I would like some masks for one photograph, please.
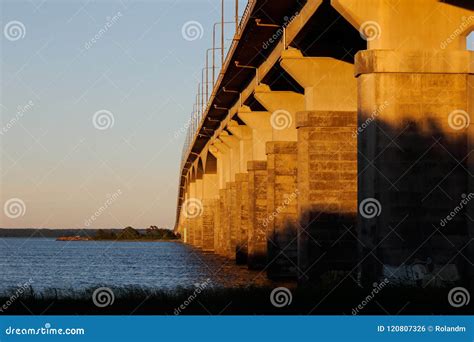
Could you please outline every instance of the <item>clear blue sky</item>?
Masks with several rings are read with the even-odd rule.
[[[138,1],[116,0],[77,1],[73,0],[1,1],[1,29],[12,21],[20,21],[25,27],[25,38],[9,41],[2,32],[1,55],[1,107],[3,132],[1,138],[1,203],[16,197],[25,203],[25,214],[15,219],[1,214],[0,227],[83,227],[87,219],[94,216],[91,227],[119,227],[129,225],[142,228],[150,225],[169,226],[174,225],[180,159],[184,136],[181,132],[189,117],[205,57],[204,52],[211,44],[212,23],[220,18],[220,1],[212,0]],[[183,38],[182,27],[187,21],[198,21],[203,28],[203,38],[190,41]],[[105,130],[97,130],[93,124],[93,115],[101,109],[112,113],[115,125]],[[234,1],[227,1],[226,20],[232,20]],[[95,214],[113,193],[112,200],[105,210]],[[99,31],[112,21],[105,34]],[[90,42],[95,35],[101,36],[94,44]],[[247,1],[239,1],[242,10]],[[227,39],[233,33],[230,24]],[[22,108],[28,108],[18,113],[18,105]],[[111,20],[120,13],[119,19]]]
[[[87,1],[50,0],[46,1],[1,1],[1,28],[14,19],[24,24],[26,33],[23,39],[8,41],[2,32],[1,57],[1,106],[3,127],[17,116],[18,107],[34,103],[1,137],[1,199],[20,198],[26,205],[26,214],[14,219],[1,215],[0,227],[83,227],[85,220],[103,206],[108,196],[120,190],[121,194],[95,220],[91,227],[118,227],[128,225],[142,227],[152,225],[173,226],[174,220],[181,151],[184,139],[183,129],[191,112],[197,86],[205,60],[204,52],[211,44],[212,23],[220,19],[220,2],[183,0],[179,1]],[[103,109],[111,111],[115,124],[107,130],[96,130],[92,121],[94,113]],[[203,27],[203,38],[190,41],[182,37],[182,25],[189,21],[198,21]],[[227,18],[231,21],[234,1],[229,1],[227,8]],[[100,37],[88,50],[84,47],[97,33]],[[113,22],[104,34],[98,33],[107,23]],[[233,35],[229,25],[227,30],[229,38]],[[242,8],[247,1],[241,1]]]

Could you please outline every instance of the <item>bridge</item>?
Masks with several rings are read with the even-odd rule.
[[[271,279],[294,279],[301,283],[310,283],[342,274],[370,285],[382,277],[411,282],[469,281],[473,285],[474,185],[474,129],[472,123],[474,108],[474,53],[466,48],[466,38],[474,27],[474,7],[472,1],[405,0],[290,0],[268,1],[250,0],[241,16],[236,1],[236,17],[229,21],[223,17],[214,27],[213,46],[205,52],[206,63],[183,150],[175,229],[187,244],[224,256],[250,268],[264,270]],[[214,36],[230,21],[236,33],[224,57],[224,38],[219,45]],[[414,274],[412,265],[418,265],[418,273]]]

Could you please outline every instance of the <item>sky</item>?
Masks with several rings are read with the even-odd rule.
[[[3,31],[0,49],[1,64],[0,187],[3,212],[0,218],[0,227],[103,228],[132,226],[140,228],[152,225],[172,228],[174,224],[180,160],[185,134],[205,60],[205,50],[211,46],[212,24],[220,19],[220,1],[212,0],[133,0],[28,0],[2,0],[0,21]],[[234,1],[226,1],[226,20],[233,20]],[[226,42],[230,43],[234,26],[227,25]],[[468,46],[473,49],[474,39],[470,39]],[[247,2],[242,0],[240,4],[241,11]]]
[[[21,1],[1,1],[1,108],[2,120],[0,128],[1,150],[1,203],[9,208],[0,215],[0,227],[102,228],[131,226],[139,228],[153,225],[172,228],[174,224],[180,161],[185,134],[205,60],[205,50],[211,46],[212,24],[220,19],[220,2],[209,0],[142,1],[112,0],[78,1],[73,0]],[[5,33],[6,25],[14,20],[22,23],[21,34],[15,36],[14,26]],[[234,1],[226,1],[226,18],[233,18]],[[233,25],[226,25],[228,39],[232,36]],[[192,26],[183,34],[183,25]],[[242,9],[246,2],[241,0]]]

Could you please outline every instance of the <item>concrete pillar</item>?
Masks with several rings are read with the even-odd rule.
[[[296,114],[296,126],[298,130],[298,213],[299,218],[298,257],[299,281],[303,283],[317,280],[327,272],[351,271],[356,265],[357,244],[354,238],[357,207],[357,138],[356,134],[357,118],[357,87],[353,64],[326,57],[304,57],[299,50],[290,49],[282,53],[281,65],[305,90],[305,110]]]
[[[214,232],[216,227],[216,223],[215,219],[216,215],[216,211],[218,207],[219,202],[218,183],[218,178],[217,173],[204,173],[203,178],[203,200],[202,229],[202,249],[205,251],[215,251],[214,240]]]
[[[195,196],[196,204],[199,208],[196,209],[199,211],[194,219],[195,224],[194,243],[195,247],[202,248],[202,243],[203,230],[202,226],[203,224],[202,218],[203,219],[202,215],[203,211],[203,183],[202,178],[197,178],[195,184],[196,192]]]
[[[267,263],[267,236],[266,229],[263,223],[267,216],[267,168],[266,161],[249,161],[247,166],[248,172],[249,209],[248,220],[249,218],[248,243],[248,267],[251,269],[261,269],[265,267]]]
[[[235,121],[231,121],[227,127],[236,140],[237,138],[239,155],[234,164],[235,191],[233,194],[235,201],[232,207],[235,214],[231,215],[233,221],[231,230],[235,230],[235,242],[236,262],[239,264],[246,264],[248,252],[248,203],[249,201],[247,163],[252,158],[253,150],[252,129],[245,125],[240,125]]]
[[[296,122],[296,113],[305,109],[305,100],[303,95],[290,91],[272,91],[267,85],[261,84],[255,89],[255,98],[271,113],[270,122],[272,129],[272,142],[266,144],[267,164],[267,216],[264,221],[266,227],[268,242],[268,262],[267,275],[272,278],[287,278],[296,277],[297,253],[297,215],[296,209],[297,200],[292,203],[287,203],[289,198],[293,198],[297,193],[296,171],[297,167],[296,162],[297,151],[296,146],[297,137]]]
[[[297,274],[297,232],[298,226],[297,222],[298,216],[297,162],[297,141],[293,142],[271,141],[266,143],[267,157],[267,215],[263,224],[267,231],[268,251],[268,256],[269,264],[267,270],[268,277],[272,279],[281,278],[294,278]]]
[[[189,194],[188,199],[185,203],[185,207],[184,209],[187,216],[188,222],[188,231],[189,229],[188,238],[188,243],[194,246],[195,245],[196,231],[196,218],[193,211],[194,206],[193,204],[196,200],[196,184],[195,180],[190,182],[189,189]]]
[[[458,6],[434,0],[416,1],[332,0],[332,5],[356,28],[367,33],[368,49],[357,53],[355,62],[359,102],[358,110],[359,122],[358,140],[359,196],[358,235],[361,244],[361,274],[363,283],[370,284],[382,277],[410,284],[417,283],[441,285],[444,279],[451,281],[470,280],[472,285],[472,264],[459,255],[469,240],[469,221],[463,201],[472,190],[469,186],[472,182],[472,159],[467,158],[472,151],[472,95],[473,53],[466,51],[466,36],[473,27],[472,13],[459,2]],[[411,265],[417,263],[423,266],[420,279],[414,278]],[[456,210],[457,214],[447,221],[446,216]],[[364,29],[370,25],[372,30]]]
[[[248,157],[246,168],[247,172],[247,178],[242,173],[242,193],[247,193],[247,200],[245,204],[245,196],[242,195],[242,221],[247,220],[247,264],[250,269],[259,269],[265,267],[267,258],[266,230],[263,226],[263,221],[266,217],[267,209],[267,199],[266,194],[267,188],[266,165],[266,142],[271,141],[272,137],[272,128],[270,122],[271,113],[264,111],[252,111],[248,106],[242,106],[238,112],[238,117],[245,123],[249,130],[245,133],[250,133],[252,142],[251,147],[245,155]]]
[[[232,259],[236,259],[237,237],[239,228],[237,219],[241,212],[237,208],[237,186],[235,180],[236,173],[240,171],[240,143],[238,138],[225,132],[224,132],[218,137],[227,147],[227,152],[229,156],[229,176],[230,180],[226,184],[225,204],[228,217],[226,218],[227,228],[225,231],[224,241],[225,245],[225,255]]]
[[[216,204],[216,210],[214,219],[215,223],[214,228],[214,248],[216,253],[220,255],[226,256],[226,238],[228,241],[229,229],[229,222],[227,210],[227,205],[226,186],[230,178],[230,166],[229,149],[221,140],[216,140],[209,149],[209,151],[217,160],[217,177],[218,200]]]

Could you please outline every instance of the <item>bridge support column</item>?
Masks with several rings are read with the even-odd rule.
[[[354,239],[357,207],[357,88],[353,64],[326,57],[304,57],[299,50],[290,49],[282,53],[281,65],[305,90],[305,103],[306,111],[298,112],[296,116],[296,125],[298,132],[298,212],[299,220],[298,253],[299,283],[316,282],[327,272],[351,271],[355,267],[357,247]]]
[[[261,269],[265,267],[267,263],[267,236],[266,229],[263,223],[267,216],[267,165],[266,161],[249,161],[247,166],[248,172],[249,209],[249,221],[248,244],[248,265],[249,269]]]
[[[232,230],[235,230],[235,242],[236,264],[246,264],[248,252],[248,204],[249,200],[248,185],[247,162],[251,159],[253,146],[252,131],[247,125],[240,125],[235,121],[231,121],[226,128],[231,132],[234,139],[232,142],[234,150],[238,151],[238,155],[234,155],[233,168],[235,183],[235,203],[233,203],[233,210],[236,214],[232,216],[233,219]]]
[[[297,152],[296,148],[297,132],[295,124],[296,112],[304,110],[305,106],[303,95],[290,91],[271,91],[269,87],[262,84],[255,90],[255,98],[271,113],[270,122],[272,129],[272,141],[267,143],[266,147],[267,159],[267,215],[264,221],[266,227],[268,248],[268,262],[267,275],[271,278],[296,278],[297,274],[297,205],[295,198],[298,192],[296,179],[297,161]]]
[[[226,185],[226,211],[228,214],[228,231],[225,238],[226,250],[226,256],[232,259],[236,259],[236,255],[238,240],[238,236],[240,232],[240,228],[239,224],[240,218],[240,210],[238,210],[237,195],[236,173],[240,172],[240,163],[241,151],[240,142],[238,138],[225,132],[218,137],[227,146],[230,162],[229,166],[230,168],[229,172],[230,180]]]
[[[217,174],[205,173],[203,176],[203,199],[202,228],[202,249],[205,251],[215,251],[214,232],[217,221],[215,220],[219,202],[218,197],[218,183]]]
[[[297,211],[298,206],[297,171],[297,142],[293,142],[271,141],[266,143],[267,157],[267,203],[268,207],[267,216],[263,222],[267,232],[268,250],[268,257],[269,263],[267,271],[268,277],[272,279],[279,278],[292,278],[297,276]]]
[[[472,254],[463,257],[472,246],[472,220],[466,214],[465,202],[472,189],[467,186],[472,183],[472,141],[472,82],[474,53],[466,51],[466,37],[473,27],[472,11],[462,8],[471,4],[457,6],[436,0],[414,1],[408,0],[388,1],[332,0],[333,6],[355,27],[368,35],[368,50],[356,54],[356,74],[358,78],[359,118],[358,142],[359,146],[359,200],[358,233],[361,244],[361,275],[363,283],[370,284],[382,277],[388,277],[391,281],[428,286],[443,285],[444,280],[451,281],[470,280],[473,288]],[[420,271],[414,276],[412,267],[416,264]],[[372,30],[362,30],[370,24]]]
[[[232,258],[232,253],[230,252],[231,240],[231,222],[230,218],[231,186],[232,156],[232,152],[228,145],[219,139],[213,143],[214,148],[210,149],[211,153],[215,154],[217,161],[217,171],[219,179],[219,222],[216,233],[216,252],[221,255]]]
[[[247,237],[247,264],[250,269],[261,269],[266,266],[267,258],[267,252],[266,229],[263,224],[267,216],[267,185],[266,154],[265,143],[272,140],[272,128],[270,124],[270,113],[253,111],[248,107],[244,106],[239,109],[238,116],[247,126],[252,137],[251,144],[246,155],[248,158],[247,165],[243,166],[248,170],[246,179],[242,183],[242,203],[245,199],[245,192],[247,195],[247,206],[248,210],[247,217],[248,228]],[[245,205],[243,205],[242,214],[242,220],[245,221]],[[244,189],[247,184],[247,190]]]
[[[194,203],[196,199],[196,184],[195,180],[190,183],[189,188],[189,195],[188,200],[189,198],[188,204],[185,209],[186,213],[188,217],[188,231],[189,229],[188,238],[188,243],[194,246],[195,246],[196,230],[197,219],[196,218],[194,214],[194,208],[193,210],[194,205],[191,203]]]
[[[194,246],[200,248],[202,247],[203,228],[202,227],[203,223],[203,219],[202,215],[203,213],[203,183],[202,179],[197,178],[195,184],[196,189],[196,193],[195,197],[196,201],[202,208],[198,208],[197,216],[194,219],[195,224],[194,239]]]

